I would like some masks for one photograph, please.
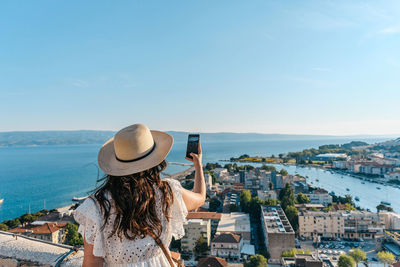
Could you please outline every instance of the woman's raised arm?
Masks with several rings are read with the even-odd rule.
[[[182,188],[182,197],[185,203],[186,207],[188,211],[194,210],[198,208],[205,203],[206,195],[206,189],[203,171],[202,166],[202,154],[201,145],[199,141],[198,148],[198,154],[191,153],[192,159],[186,157],[187,160],[193,162],[195,169],[195,177],[194,186],[192,191]]]

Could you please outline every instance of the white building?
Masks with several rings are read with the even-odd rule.
[[[388,180],[399,180],[400,182],[400,172],[399,170],[397,171],[390,172],[384,175],[384,177]]]
[[[206,189],[209,191],[213,190],[212,189],[213,184],[212,183],[212,177],[209,173],[205,173],[205,177]]]
[[[260,199],[265,201],[267,199],[273,199],[277,200],[278,196],[277,192],[274,190],[267,190],[269,191],[262,190],[258,190],[257,193],[257,195]]]
[[[217,232],[216,234],[231,233],[235,234],[239,234],[243,238],[243,242],[246,243],[250,244],[251,238],[250,219],[249,214],[245,213],[238,212],[234,212],[232,213],[227,213],[229,214],[224,213],[221,215],[221,219],[218,225]]]
[[[347,165],[347,161],[334,161],[333,163],[333,167],[337,169],[347,169],[348,167]]]
[[[236,234],[228,233],[224,233],[219,235],[215,236],[211,243],[211,255],[219,257],[224,258],[229,261],[239,261],[241,257],[241,252],[243,245],[243,240],[241,236]]]
[[[399,214],[392,212],[380,212],[379,214],[383,219],[385,223],[385,229],[396,230],[400,230],[400,214]]]
[[[181,245],[182,251],[192,253],[197,241],[202,237],[206,240],[208,245],[210,245],[211,231],[211,224],[210,220],[194,219],[189,219],[184,223],[185,235],[181,240]]]
[[[311,205],[312,204],[321,204],[325,206],[328,206],[331,202],[332,204],[332,197],[326,190],[320,189],[316,189],[318,190],[314,190],[313,193],[306,195],[309,197]]]
[[[213,170],[216,177],[220,180],[222,179],[222,180],[229,175],[229,173],[227,169],[225,168],[216,168]]]

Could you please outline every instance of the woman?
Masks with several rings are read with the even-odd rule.
[[[75,220],[80,224],[79,231],[84,238],[84,267],[95,266],[146,267],[168,267],[174,264],[167,249],[172,237],[179,240],[184,234],[183,224],[188,210],[193,210],[201,206],[205,200],[206,192],[202,166],[202,152],[199,144],[199,154],[191,154],[193,159],[185,158],[193,162],[195,169],[195,179],[193,191],[185,190],[176,179],[160,179],[160,174],[166,167],[165,159],[173,145],[173,138],[165,132],[150,130],[143,124],[135,124],[121,130],[103,145],[99,152],[98,159],[99,166],[106,174],[104,184],[96,189],[95,193],[78,207],[74,213]]]

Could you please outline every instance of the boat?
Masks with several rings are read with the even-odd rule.
[[[85,197],[73,197],[73,199],[71,200],[76,201],[81,201],[86,199],[87,198],[89,197],[87,196]]]
[[[0,203],[1,205],[4,201],[4,199],[0,199]]]
[[[382,205],[390,206],[392,204],[390,202],[382,201],[381,202]]]
[[[380,187],[376,187],[376,189],[380,190],[381,188]]]
[[[319,179],[316,179],[317,182],[319,182]]]
[[[361,200],[359,198],[359,197],[356,196],[355,199],[357,201]]]
[[[346,191],[350,191],[350,189],[348,188],[346,188]]]
[[[365,184],[365,182],[360,182],[363,184]]]

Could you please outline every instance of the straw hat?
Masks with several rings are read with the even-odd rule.
[[[167,156],[172,146],[173,142],[172,136],[164,132],[151,130],[146,126],[142,124],[135,124],[122,129],[116,133],[114,137],[108,140],[101,148],[98,155],[98,163],[100,168],[107,174],[115,176],[122,176],[137,173],[151,168],[160,164]]]

